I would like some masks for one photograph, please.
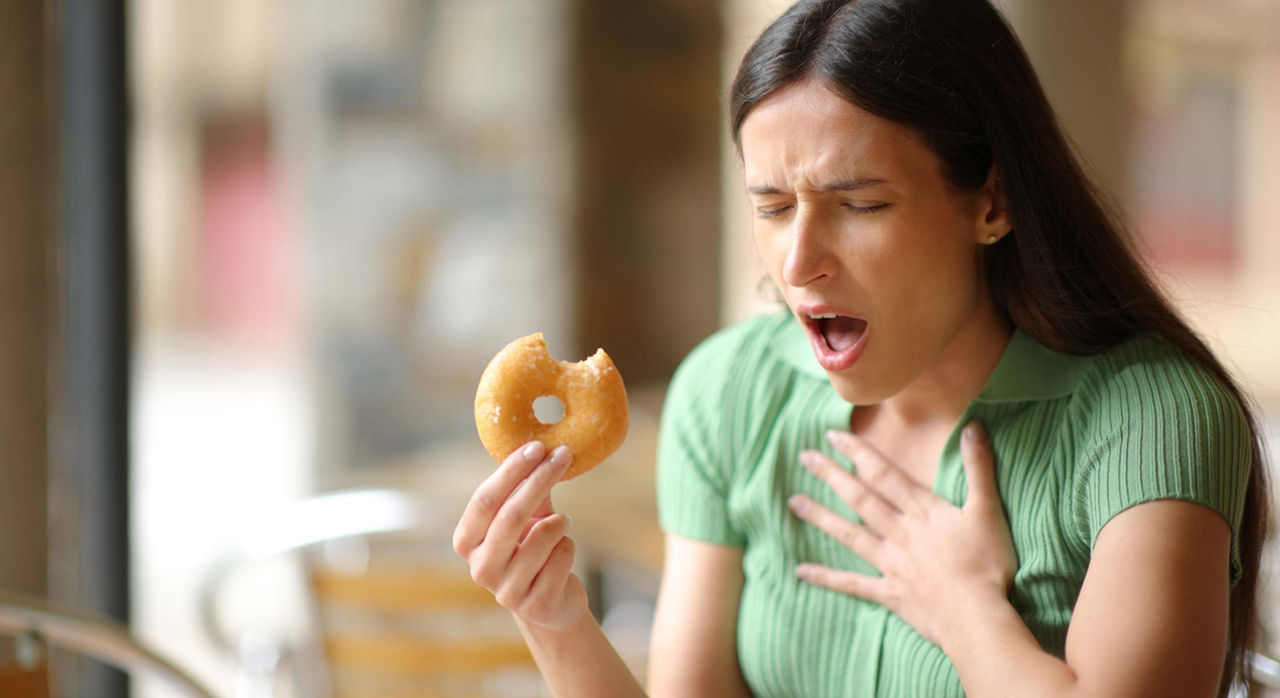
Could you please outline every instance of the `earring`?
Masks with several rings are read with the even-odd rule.
[[[987,240],[987,244],[994,244],[999,238],[995,235],[994,234],[989,236]]]

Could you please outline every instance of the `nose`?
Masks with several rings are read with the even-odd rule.
[[[824,227],[814,212],[798,211],[794,219],[790,239],[790,246],[785,257],[782,272],[782,279],[791,287],[803,287],[831,276],[835,269],[834,259],[828,246],[829,240]]]

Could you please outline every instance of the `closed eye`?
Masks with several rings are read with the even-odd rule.
[[[881,204],[865,207],[861,207],[848,203],[844,203],[843,206],[856,214],[863,214],[872,213],[886,208],[891,204]]]
[[[768,219],[777,217],[793,207],[790,205],[785,205],[771,208],[757,208],[756,213],[757,217],[763,219]]]

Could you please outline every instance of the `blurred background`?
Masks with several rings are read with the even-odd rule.
[[[541,330],[557,358],[578,360],[603,345],[617,362],[633,401],[631,434],[621,452],[590,477],[557,488],[556,506],[571,513],[593,607],[629,664],[642,675],[662,552],[653,506],[653,446],[665,383],[684,354],[711,331],[765,309],[739,167],[724,126],[726,88],[749,41],[790,2],[765,0],[611,2],[603,0],[259,0],[9,0],[0,9],[0,375],[0,589],[126,623],[135,638],[218,695],[543,695],[507,615],[466,591],[465,566],[446,548],[464,499],[494,466],[475,437],[470,404],[485,362],[510,339]],[[1280,137],[1280,3],[1275,0],[997,0],[1023,41],[1065,126],[1096,178],[1115,195],[1170,294],[1262,405],[1273,445],[1280,436]],[[175,684],[138,672],[132,679],[54,652],[54,679],[65,695],[172,696]],[[1269,575],[1265,616],[1280,630],[1280,595]],[[0,645],[0,665],[31,647]]]

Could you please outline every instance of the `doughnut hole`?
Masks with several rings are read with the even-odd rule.
[[[501,464],[515,449],[536,438],[550,450],[565,444],[572,450],[573,460],[561,480],[572,479],[592,469],[617,449],[625,438],[628,421],[627,397],[622,379],[608,354],[601,349],[580,362],[557,361],[548,352],[540,332],[512,341],[492,359],[482,375],[477,389],[474,413],[478,435],[489,454]],[[536,413],[534,403],[540,398],[554,396],[564,413],[553,423],[543,421],[554,417],[550,414]]]
[[[557,423],[564,417],[564,410],[563,405],[557,397],[550,395],[545,395],[535,399],[533,403],[533,409],[535,417],[541,424],[550,425]]]

